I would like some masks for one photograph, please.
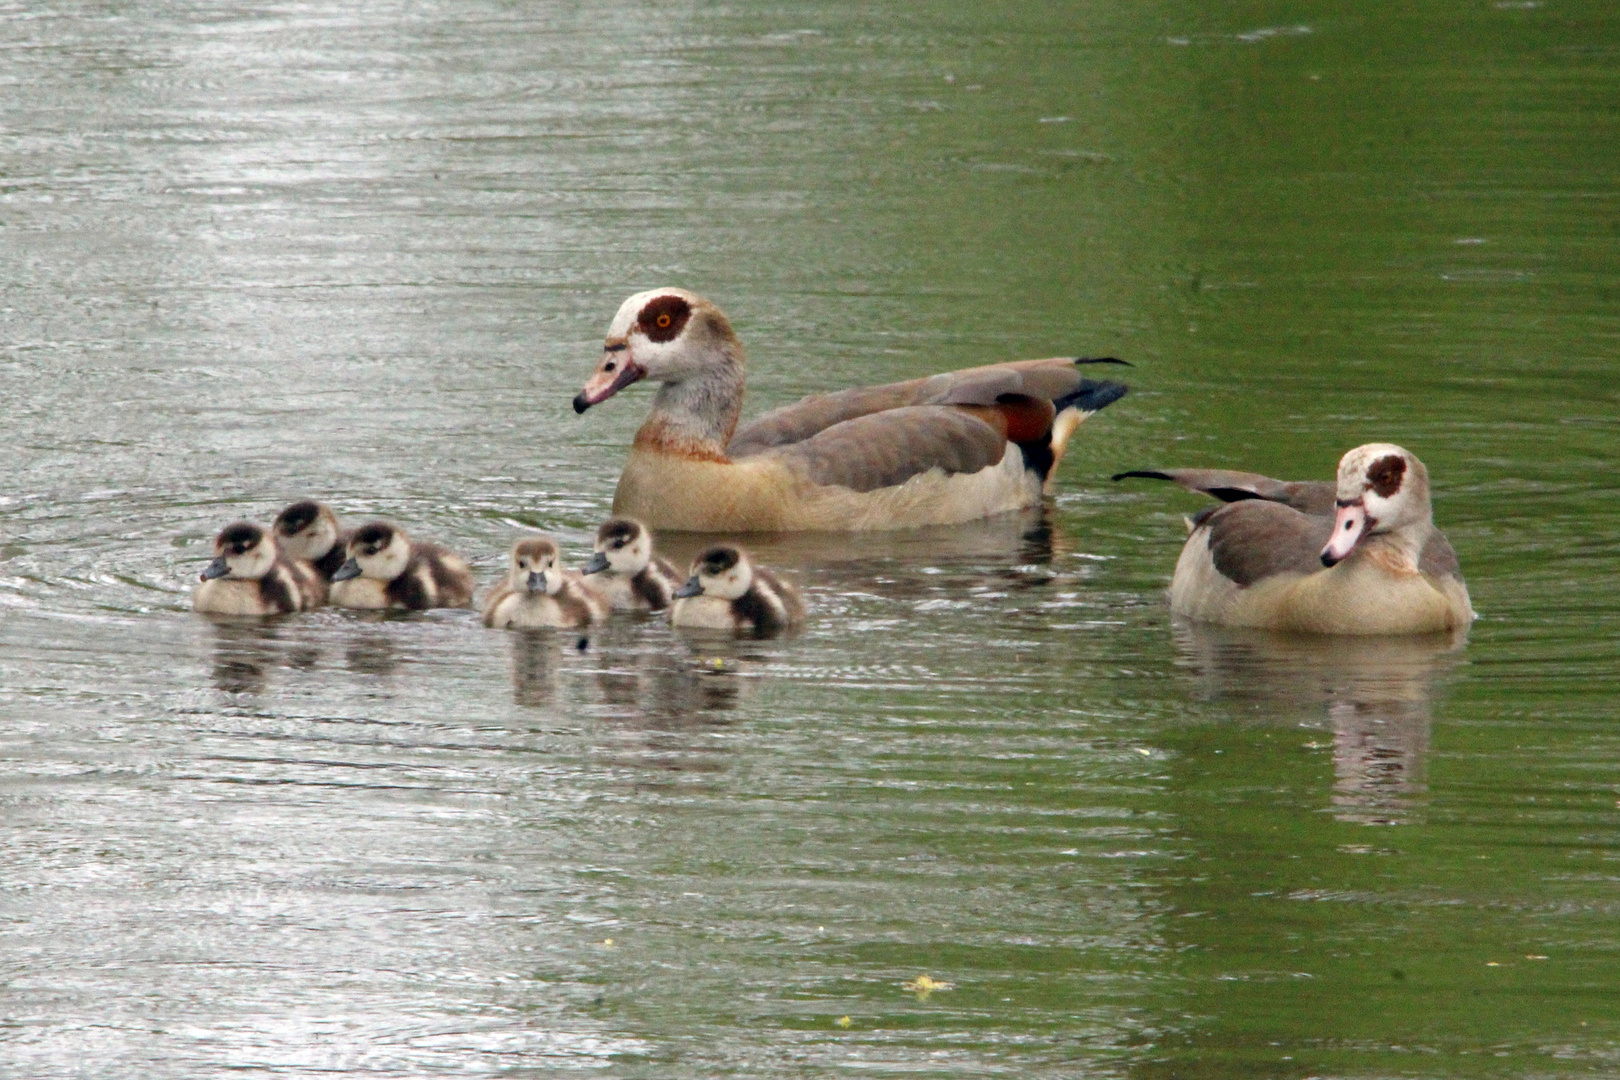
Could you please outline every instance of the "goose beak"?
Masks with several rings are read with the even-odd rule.
[[[1365,534],[1368,523],[1365,506],[1358,500],[1351,504],[1339,504],[1336,514],[1331,537],[1319,556],[1324,566],[1331,567],[1344,559],[1353,551]]]
[[[688,598],[701,595],[704,591],[697,575],[693,575],[680,587],[672,594],[677,598]]]
[[[230,572],[225,556],[218,556],[212,560],[201,573],[200,580],[206,581],[226,576]]]
[[[629,357],[627,344],[621,340],[608,342],[602,361],[573,402],[575,413],[583,413],[590,407],[603,401],[646,376],[646,369]]]
[[[528,575],[527,580],[527,588],[530,593],[546,592],[546,574],[543,572],[535,572],[531,571]]]
[[[352,579],[361,576],[362,572],[356,558],[348,558],[332,576],[333,583]]]
[[[609,568],[610,564],[605,553],[597,551],[583,567],[581,572],[587,575],[605,571]]]

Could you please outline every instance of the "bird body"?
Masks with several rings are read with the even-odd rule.
[[[210,614],[260,617],[312,610],[327,600],[326,583],[306,564],[290,558],[278,549],[274,536],[257,525],[243,521],[225,527],[214,542],[214,559],[200,575],[201,579],[192,594],[193,610]]]
[[[332,604],[348,608],[382,610],[425,610],[435,608],[471,606],[474,588],[471,571],[465,560],[438,544],[411,540],[403,531],[386,522],[373,522],[356,529],[347,545],[347,558],[335,574],[331,594]]]
[[[611,608],[607,599],[588,584],[580,574],[562,569],[558,564],[558,549],[551,537],[539,536],[522,539],[512,548],[508,576],[492,590],[485,603],[483,617],[485,625],[497,629],[552,628],[585,628],[606,618]]]
[[[1432,520],[1427,470],[1415,456],[1393,444],[1369,444],[1348,452],[1341,461],[1337,483],[1283,482],[1254,474],[1194,469],[1130,472],[1115,477],[1140,476],[1168,480],[1224,500],[1193,518],[1168,592],[1172,611],[1185,617],[1233,626],[1326,634],[1401,634],[1435,632],[1467,626],[1475,616],[1454,550]]]
[[[677,627],[750,633],[759,638],[797,629],[805,620],[805,607],[797,591],[766,568],[754,566],[745,551],[733,545],[720,545],[706,550],[694,561],[689,579],[675,594],[677,598],[671,610],[672,624]]]
[[[637,294],[623,303],[608,332],[603,359],[573,404],[580,413],[643,378],[662,383],[650,415],[637,432],[614,496],[614,514],[642,519],[650,527],[689,531],[846,531],[954,524],[1037,504],[1080,421],[1126,393],[1123,384],[1082,378],[1080,365],[1120,361],[1061,358],[1005,363],[811,397],[766,414],[739,429],[745,381],[744,351],[724,314],[708,300],[683,290],[665,288]]]
[[[329,583],[347,558],[347,544],[353,533],[342,531],[335,513],[326,505],[310,500],[301,500],[285,507],[271,525],[279,548],[290,557],[308,562]]]
[[[651,532],[638,521],[627,518],[613,518],[599,528],[592,557],[582,570],[583,574],[592,576],[592,584],[606,596],[614,611],[661,611],[669,607],[682,580],[669,562],[654,553]]]

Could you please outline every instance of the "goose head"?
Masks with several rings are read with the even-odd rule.
[[[363,526],[355,532],[347,548],[347,559],[331,578],[335,582],[360,577],[386,582],[394,580],[406,571],[410,555],[410,540],[403,531],[386,522],[373,522]]]
[[[559,553],[556,543],[547,536],[535,536],[518,541],[512,549],[509,570],[509,584],[517,592],[539,593],[554,596],[561,590],[564,578],[557,567]]]
[[[277,553],[274,539],[258,525],[243,520],[228,526],[218,534],[214,543],[214,558],[199,576],[202,581],[223,578],[254,580],[264,577],[274,565]]]
[[[618,575],[633,577],[649,566],[652,554],[651,534],[639,521],[626,518],[614,518],[603,524],[598,531],[595,543],[595,552],[581,572],[588,574],[609,571]]]
[[[689,291],[667,287],[638,293],[624,301],[610,325],[605,342],[603,358],[572,404],[579,414],[634,383],[644,379],[675,384],[710,372],[742,366],[741,346],[725,315],[711,302]]]
[[[1346,558],[1366,537],[1395,532],[1431,520],[1428,477],[1425,466],[1410,452],[1394,444],[1376,443],[1360,446],[1346,453],[1339,463],[1337,482],[1337,509],[1331,537],[1321,554],[1322,564],[1330,567]]]
[[[272,524],[272,530],[281,549],[293,557],[314,562],[325,556],[338,541],[339,525],[335,513],[323,504],[310,500],[302,500],[291,504],[282,510]]]
[[[676,597],[684,598],[700,595],[712,596],[727,601],[738,599],[747,593],[753,582],[753,570],[745,552],[733,545],[721,545],[710,548],[699,555],[692,565],[690,578],[675,593]]]

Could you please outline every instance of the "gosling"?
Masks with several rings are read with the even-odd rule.
[[[730,545],[719,545],[706,550],[694,561],[690,578],[675,593],[676,600],[671,610],[673,625],[678,627],[746,632],[756,637],[767,637],[798,628],[805,619],[805,608],[796,589],[765,568],[753,566],[743,549]]]
[[[469,566],[462,558],[438,544],[411,540],[404,531],[386,522],[373,522],[356,529],[346,548],[347,558],[333,576],[331,603],[348,608],[378,610],[421,610],[472,606],[474,583]]]
[[[508,577],[493,589],[485,602],[483,620],[486,626],[498,629],[527,628],[583,628],[602,621],[611,610],[608,599],[587,584],[581,575],[558,567],[559,554],[556,543],[548,536],[535,536],[518,541],[512,549]]]
[[[193,610],[212,614],[242,616],[271,616],[315,609],[326,601],[327,585],[312,568],[280,551],[273,536],[256,524],[240,520],[219,532],[213,547],[215,557],[201,573],[200,582],[192,591]]]
[[[614,518],[603,524],[597,532],[594,554],[581,570],[584,575],[600,574],[598,587],[603,590],[615,611],[661,611],[669,607],[682,582],[672,564],[653,553],[651,532],[637,520],[626,518]]]
[[[311,500],[302,500],[286,506],[271,524],[279,549],[294,559],[304,560],[312,565],[325,581],[330,582],[347,558],[346,548],[351,535],[343,531],[334,512],[324,504]]]

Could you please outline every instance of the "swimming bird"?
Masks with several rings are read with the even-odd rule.
[[[240,520],[221,531],[214,542],[214,558],[200,574],[200,582],[193,590],[192,602],[195,611],[222,615],[265,616],[312,610],[326,601],[326,582],[310,567],[278,550],[275,537],[256,524]]]
[[[587,584],[580,574],[560,568],[557,544],[549,536],[535,536],[518,541],[511,550],[509,576],[492,590],[485,603],[483,617],[486,626],[499,629],[520,628],[582,628],[604,620],[610,611],[609,599]]]
[[[280,549],[289,556],[309,562],[329,583],[347,558],[346,547],[351,534],[343,531],[334,512],[324,504],[311,500],[302,500],[290,504],[281,511],[271,525]]]
[[[730,544],[711,547],[698,556],[692,565],[690,578],[673,594],[677,598],[671,610],[674,627],[750,632],[762,638],[801,626],[806,612],[797,590],[764,567],[754,566],[745,551]]]
[[[1428,470],[1411,452],[1390,443],[1372,443],[1348,451],[1340,461],[1336,482],[1285,482],[1250,473],[1201,469],[1144,470],[1121,473],[1113,478],[1142,477],[1168,480],[1223,501],[1194,517],[1170,587],[1171,611],[1192,618],[1228,625],[1327,634],[1394,634],[1435,632],[1467,626],[1475,617],[1454,549],[1432,520]]]
[[[347,558],[334,575],[330,601],[335,605],[349,608],[412,610],[471,606],[474,588],[471,570],[463,559],[440,545],[411,540],[402,529],[381,521],[363,525],[352,534],[346,549]]]
[[[603,358],[573,403],[579,414],[644,378],[661,384],[650,415],[638,431],[616,489],[612,510],[655,528],[704,532],[791,530],[846,531],[954,524],[1037,504],[1079,422],[1127,393],[1124,384],[1082,378],[1080,366],[1121,360],[1061,358],[1002,363],[896,383],[815,396],[767,413],[739,430],[745,382],[744,349],[725,315],[711,302],[684,289],[662,288],[633,295],[622,304],[608,330]]]
[[[584,575],[600,575],[597,584],[606,594],[614,610],[633,611],[661,611],[669,606],[682,581],[672,564],[654,554],[650,530],[637,521],[626,518],[612,518],[598,529],[593,556],[582,569]]]

